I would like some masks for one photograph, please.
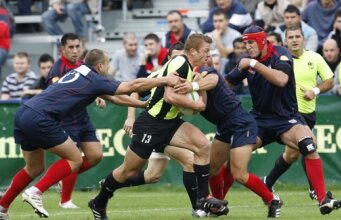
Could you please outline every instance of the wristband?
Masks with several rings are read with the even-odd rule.
[[[193,91],[198,91],[199,89],[199,84],[196,82],[192,82],[191,85],[192,83],[192,87]]]
[[[315,87],[311,90],[314,92],[315,96],[316,96],[320,93],[320,89],[317,87]]]
[[[252,68],[255,68],[255,66],[258,61],[254,59],[251,59],[249,66]]]

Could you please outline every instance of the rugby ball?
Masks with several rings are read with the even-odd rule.
[[[195,110],[188,108],[183,107],[179,107],[180,112],[184,115],[193,115],[197,113]],[[198,92],[194,91],[189,93],[188,94],[187,92],[186,97],[189,99],[193,101],[197,101],[199,99],[199,95]]]

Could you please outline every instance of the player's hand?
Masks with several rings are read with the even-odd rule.
[[[304,92],[303,98],[308,101],[310,101],[314,99],[315,97],[315,92],[314,94],[313,90],[309,90],[301,87],[300,89],[303,93]]]
[[[60,15],[64,14],[64,6],[62,4],[56,3],[52,5],[52,7],[56,12],[59,16]]]
[[[131,118],[128,117],[125,122],[123,128],[126,134],[128,134],[130,136],[132,135],[132,131],[134,122],[135,120]]]
[[[96,105],[100,108],[102,109],[106,108],[106,104],[105,100],[99,97],[97,97],[95,101]]]
[[[166,76],[167,80],[167,85],[173,87],[176,85],[180,84],[186,81],[186,79],[184,79],[180,77],[179,77],[177,73],[173,73],[169,74]]]
[[[186,94],[193,91],[192,84],[186,80],[186,81],[180,84],[174,86],[175,92],[181,94]]]
[[[247,58],[242,58],[239,63],[238,65],[238,69],[241,70],[245,70],[250,68],[250,65],[251,59]]]

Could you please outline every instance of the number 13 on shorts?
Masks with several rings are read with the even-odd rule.
[[[150,143],[152,136],[153,135],[145,134],[144,132],[142,140],[141,141],[141,142],[149,144],[147,143]]]

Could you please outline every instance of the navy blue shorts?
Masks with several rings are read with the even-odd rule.
[[[262,146],[264,146],[275,141],[281,144],[283,144],[281,140],[280,139],[281,134],[282,134],[290,129],[294,126],[298,124],[306,125],[305,121],[304,120],[301,115],[297,114],[293,115],[294,116],[290,118],[278,117],[264,117],[251,113],[255,118],[258,128],[258,136],[262,141]]]
[[[184,122],[183,120],[179,118],[168,120],[157,119],[148,114],[145,110],[139,115],[134,124],[133,129],[133,134],[131,143],[129,147],[134,152],[142,158],[144,159],[148,159],[153,151],[158,152],[163,152],[165,147],[169,144],[174,135],[178,129]]]
[[[26,151],[32,151],[41,148],[46,149],[51,148],[60,144],[64,143],[67,139],[68,135],[58,122],[48,117],[41,114],[26,106],[21,106],[18,110],[15,117],[15,122],[14,133],[15,143],[20,144],[22,149]]]
[[[63,129],[65,130],[72,140],[73,140],[77,147],[80,147],[80,143],[83,142],[99,142],[99,141],[96,134],[96,130],[91,121],[90,120],[86,120],[86,121],[77,123],[72,125],[70,124],[66,125],[62,124]]]
[[[230,144],[230,147],[233,148],[244,146],[248,144],[255,144],[257,137],[257,125],[254,119],[250,114],[240,107],[240,108],[235,110],[229,117],[229,118],[222,122],[217,125],[217,131],[215,137],[215,139],[219,140],[226,143]]]

